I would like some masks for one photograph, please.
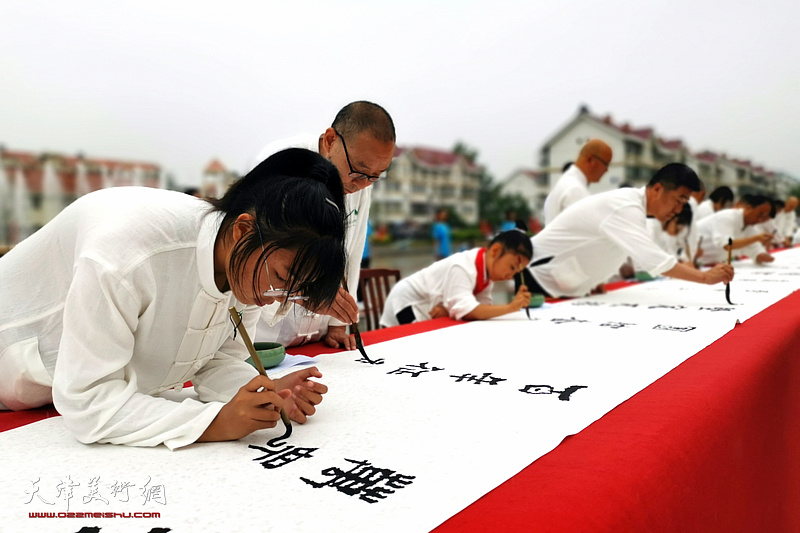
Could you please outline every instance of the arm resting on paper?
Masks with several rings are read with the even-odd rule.
[[[720,282],[727,283],[733,279],[734,274],[734,270],[732,266],[725,264],[718,264],[710,269],[702,271],[693,268],[685,264],[679,263],[670,269],[662,273],[663,275],[683,280],[688,281],[712,285]]]
[[[480,304],[462,318],[466,320],[484,320],[500,316],[517,311],[529,305],[531,297],[531,294],[525,285],[522,285],[513,299],[508,304],[500,305]]]
[[[759,243],[765,245],[769,243],[772,239],[772,235],[767,233],[764,233],[732,240],[732,249],[738,249],[743,248],[755,243]],[[727,251],[729,247],[727,244],[722,247]]]

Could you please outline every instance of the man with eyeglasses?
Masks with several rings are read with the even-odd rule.
[[[562,175],[551,190],[544,203],[544,211],[545,227],[549,224],[563,211],[569,206],[580,200],[589,196],[588,184],[599,182],[608,169],[612,158],[612,150],[608,144],[598,139],[591,139],[582,148],[577,159]]]
[[[366,101],[357,101],[346,105],[337,114],[332,124],[320,135],[303,134],[271,143],[263,148],[256,159],[256,165],[274,153],[287,148],[298,147],[318,152],[332,162],[339,171],[345,194],[346,215],[347,287],[354,300],[348,304],[354,305],[359,277],[360,264],[366,239],[372,184],[385,176],[394,154],[396,136],[392,118],[382,106]],[[277,342],[289,346],[321,340],[331,347],[343,347],[348,350],[356,349],[355,339],[347,333],[347,324],[327,316],[310,313],[299,305],[293,303],[282,322],[277,314],[277,305],[265,306],[255,334],[256,340]]]

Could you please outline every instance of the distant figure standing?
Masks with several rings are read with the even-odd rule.
[[[611,148],[604,141],[597,139],[591,139],[583,146],[576,161],[564,172],[546,198],[544,205],[544,220],[545,226],[549,225],[564,209],[578,201],[589,196],[588,184],[598,182],[607,171],[613,155]]]
[[[447,222],[448,214],[447,209],[441,208],[436,213],[435,218],[435,222],[432,227],[432,235],[435,245],[435,254],[436,260],[441,260],[451,255],[451,229]]]
[[[506,219],[500,224],[499,231],[501,232],[508,231],[514,229],[518,229],[527,234],[528,229],[527,224],[522,220],[518,217],[517,212],[513,210],[506,211]]]

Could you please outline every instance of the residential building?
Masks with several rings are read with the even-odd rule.
[[[201,180],[200,193],[202,197],[217,198],[221,198],[227,190],[238,178],[238,174],[227,169],[218,159],[214,159],[205,167]]]
[[[147,162],[135,162],[105,159],[87,158],[81,154],[74,156],[45,152],[39,154],[20,151],[10,151],[0,146],[0,245],[14,245],[40,228],[78,197],[98,189],[116,186],[133,185],[153,187],[161,187],[161,170],[158,165]]]
[[[607,172],[600,182],[589,186],[590,192],[594,193],[616,188],[623,184],[638,187],[646,184],[656,170],[671,162],[685,163],[696,171],[709,191],[723,184],[731,187],[737,197],[749,193],[760,193],[780,198],[788,196],[791,189],[800,183],[787,174],[771,171],[748,160],[730,157],[726,154],[709,151],[693,152],[678,138],[668,138],[658,135],[652,127],[637,127],[626,123],[618,124],[608,115],[602,117],[592,114],[586,106],[581,106],[576,115],[545,142],[539,152],[540,169],[513,173],[504,183],[502,191],[517,193],[528,199],[534,213],[540,213],[546,196],[562,172],[563,165],[574,160],[585,142],[593,138],[603,139],[612,149],[614,156]]]
[[[478,224],[478,195],[483,169],[462,155],[443,150],[418,147],[409,148],[397,147],[391,164],[387,172],[387,178],[374,183],[370,213],[373,224],[426,224],[431,222],[435,211],[441,207],[450,208],[469,224]]]
[[[509,195],[518,195],[525,199],[532,213],[543,213],[544,202],[551,188],[550,184],[546,175],[535,170],[527,168],[520,168],[513,172],[504,182],[502,188],[503,193]]]

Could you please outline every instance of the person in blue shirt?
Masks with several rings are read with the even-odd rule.
[[[441,260],[451,255],[451,229],[447,222],[448,214],[447,209],[441,208],[436,212],[435,218],[436,222],[432,226],[432,234],[435,244],[435,252],[436,260]]]
[[[513,210],[506,211],[506,219],[500,224],[499,231],[502,232],[509,231],[515,229],[519,229],[527,234],[528,228],[526,223],[518,218],[517,212]]]

